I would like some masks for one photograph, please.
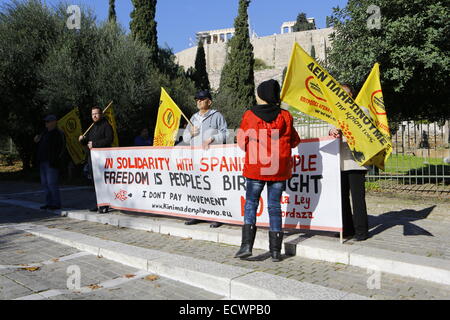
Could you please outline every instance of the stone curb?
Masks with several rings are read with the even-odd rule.
[[[225,297],[230,299],[243,300],[273,300],[277,299],[302,300],[367,300],[367,297],[321,286],[284,278],[240,267],[231,266],[209,261],[132,246],[121,243],[89,236],[82,234],[30,224],[8,225],[8,227],[28,232],[37,236],[84,251],[88,252],[113,261],[191,285]]]
[[[433,282],[450,286],[450,261],[440,259],[381,249],[367,247],[359,245],[347,245],[329,241],[311,238],[303,238],[297,234],[284,238],[284,253],[304,258],[348,265]],[[94,222],[139,230],[147,231],[200,240],[216,242],[239,246],[241,239],[241,229],[212,229],[207,225],[184,226],[183,221],[161,221],[157,219],[120,216],[115,214],[94,214],[84,210],[67,209],[53,213],[73,219]],[[268,232],[259,230],[255,240],[254,248],[268,250]],[[39,205],[33,202],[13,200],[0,200],[2,202],[34,209],[39,209]]]

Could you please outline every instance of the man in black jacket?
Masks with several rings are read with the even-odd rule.
[[[82,144],[87,146],[89,149],[88,157],[88,161],[89,171],[93,178],[92,161],[90,151],[93,148],[105,148],[110,147],[113,141],[114,135],[113,130],[107,119],[103,117],[103,113],[101,107],[93,107],[91,113],[92,119],[94,124],[90,131],[88,132],[86,136],[80,136],[79,140]],[[96,206],[89,210],[92,212],[107,213],[109,208],[110,207],[100,207]],[[94,185],[95,188],[95,182]]]
[[[37,153],[37,158],[40,168],[40,173],[41,183],[44,189],[46,197],[46,204],[40,207],[43,210],[49,209],[54,210],[61,209],[61,203],[60,192],[58,183],[59,173],[59,169],[65,148],[65,140],[64,133],[57,128],[57,118],[53,115],[49,115],[44,118],[46,129],[42,134],[35,136],[34,141],[38,144]]]

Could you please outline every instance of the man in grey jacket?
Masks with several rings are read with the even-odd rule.
[[[183,135],[184,142],[193,146],[201,146],[203,149],[208,150],[211,144],[225,144],[227,137],[227,122],[221,113],[211,108],[212,104],[212,98],[209,91],[200,91],[196,94],[195,98],[199,112],[193,115],[190,120],[193,126],[188,124]],[[186,221],[185,225],[193,225],[202,221],[200,220],[193,219]],[[210,225],[211,228],[219,228],[223,223],[215,222]]]

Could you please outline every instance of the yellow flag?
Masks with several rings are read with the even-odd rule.
[[[154,146],[174,146],[176,137],[178,132],[181,118],[182,112],[179,108],[163,88],[161,88],[161,95],[157,121],[154,136]]]
[[[390,144],[383,152],[373,158],[370,162],[378,166],[379,168],[384,169],[384,162],[388,159],[392,152],[391,136],[386,112],[384,102],[380,79],[380,67],[378,63],[376,63],[355,101],[360,106],[366,107],[370,112],[371,117],[378,129],[383,133]]]
[[[361,165],[366,165],[375,156],[387,148],[390,144],[371,119],[343,89],[339,83],[295,42],[292,52],[281,95],[282,101],[309,115],[319,118],[341,129],[347,141],[354,158]]]
[[[85,158],[86,154],[82,146],[79,142],[78,139],[81,134],[81,124],[79,116],[79,109],[75,108],[62,118],[58,122],[58,128],[64,132],[66,140],[66,147],[75,165],[82,163]]]
[[[115,119],[113,107],[112,106],[110,107],[104,111],[103,115],[107,120],[112,127],[113,128],[114,138],[111,146],[114,147],[119,147],[119,141],[117,131],[117,127]]]

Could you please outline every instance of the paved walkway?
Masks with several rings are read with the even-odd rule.
[[[0,224],[28,222],[62,230],[68,230],[102,239],[111,240],[138,247],[152,249],[227,265],[251,269],[293,280],[314,284],[377,299],[450,299],[450,286],[428,281],[382,273],[378,289],[377,282],[373,271],[348,265],[301,258],[297,256],[289,257],[277,264],[271,262],[266,250],[254,250],[254,261],[243,261],[232,258],[238,247],[233,245],[208,241],[194,240],[189,237],[178,237],[126,228],[119,228],[109,225],[58,217],[52,214],[16,206],[0,204]],[[449,218],[450,208],[450,201],[441,201],[421,199],[389,198],[385,196],[369,195],[367,199],[370,215],[371,239],[363,243],[355,243],[348,241],[344,244],[347,248],[355,245],[413,254],[423,258],[438,259],[448,269],[450,256],[450,222]],[[85,209],[93,199],[92,190],[72,190],[63,191],[63,199],[66,206],[76,209]],[[6,198],[24,201],[39,202],[42,198],[42,194],[17,194],[18,191],[0,184],[0,194],[17,193]],[[338,244],[338,240],[328,234],[319,232],[300,232],[298,238],[320,239],[334,245]],[[182,220],[148,215],[133,214],[141,219],[156,220],[160,223],[178,223],[183,226]],[[226,225],[220,228],[221,232],[235,232],[239,227]],[[189,227],[209,233],[206,224]],[[21,192],[40,190],[37,186],[30,185]],[[115,216],[131,216],[116,211]]]

